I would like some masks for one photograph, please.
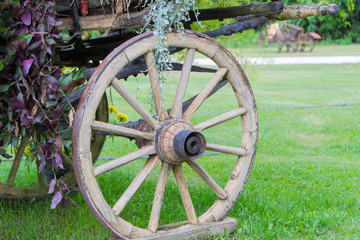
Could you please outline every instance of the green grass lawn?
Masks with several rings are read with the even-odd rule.
[[[279,53],[277,48],[273,43],[266,48],[266,52],[264,52],[255,44],[251,44],[243,46],[243,43],[239,43],[239,47],[235,49],[235,47],[229,50],[234,54],[246,57],[284,57],[307,56],[360,56],[360,44],[339,45],[331,44],[332,45],[320,44],[322,43],[316,45],[312,52],[308,52],[308,47],[305,52],[296,52],[298,53],[291,52],[287,53],[285,52],[286,48],[285,45]]]
[[[247,66],[246,71],[249,75],[259,111],[259,141],[256,159],[248,182],[243,193],[229,215],[238,221],[239,227],[233,235],[227,235],[215,239],[360,239],[360,233],[360,132],[360,106],[354,103],[360,103],[360,64],[333,65]],[[70,196],[83,207],[80,208],[70,205],[63,215],[60,209],[50,210],[51,196],[44,199],[33,199],[26,201],[16,201],[0,200],[0,239],[103,239],[110,235],[95,218],[85,204],[80,192],[75,192]],[[136,225],[146,228],[148,221],[159,167],[157,167],[142,186],[121,216]],[[115,202],[143,165],[144,160],[139,160],[101,176],[103,193],[109,202]],[[185,220],[186,216],[175,181],[172,174],[167,186],[160,224],[175,222]],[[192,198],[198,215],[207,210],[216,199],[215,194],[186,166],[184,170]],[[198,161],[218,183],[222,188],[228,180],[235,162],[234,156],[216,155],[202,158]],[[196,115],[194,121],[199,122],[218,114],[222,110],[231,110],[235,107],[231,90],[228,85],[206,101],[202,109],[205,114]],[[237,146],[241,135],[238,121],[232,120],[222,126],[206,132],[206,137],[213,142]],[[115,157],[135,149],[134,144],[126,140],[116,138],[108,140],[101,157]],[[140,76],[133,84],[131,89],[139,100],[146,102],[150,94],[139,91],[149,85]],[[209,78],[204,74],[195,74],[196,81],[186,94],[191,97],[196,92],[195,87],[202,87]],[[114,103],[119,111],[127,114],[130,120],[135,120],[139,117],[114,96]],[[176,79],[173,75],[165,85],[165,102],[171,102],[166,93],[176,89]],[[8,167],[9,162],[1,162],[0,169]],[[355,104],[341,107],[330,107],[337,104]],[[106,160],[99,160],[99,164]]]

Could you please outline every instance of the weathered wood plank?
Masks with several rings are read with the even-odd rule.
[[[136,238],[139,240],[183,240],[202,239],[206,239],[210,237],[220,236],[220,235],[224,234],[226,228],[230,233],[235,231],[238,226],[237,221],[232,218],[227,217],[223,220],[218,222],[213,222],[194,226],[186,225],[176,230],[177,231],[166,232],[143,238]],[[110,236],[105,239],[112,240],[119,239],[113,236]]]
[[[146,22],[144,19],[144,16],[149,14],[151,8],[147,8],[141,11],[130,13],[122,13],[117,16],[114,21],[115,16],[113,14],[97,15],[81,17],[79,19],[80,26],[82,31],[99,30],[106,30],[110,28],[111,24],[114,20],[112,27],[112,29],[118,29],[135,27],[139,27],[143,26]],[[73,20],[69,17],[64,18],[60,18],[56,19],[63,23],[57,27],[61,31],[66,28],[70,31],[74,30],[73,29]]]

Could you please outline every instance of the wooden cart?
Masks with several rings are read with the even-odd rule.
[[[281,51],[284,45],[286,46],[286,52],[304,52],[307,47],[310,53],[314,48],[316,44],[322,37],[318,33],[312,32],[308,32],[304,33],[304,29],[300,27],[290,24],[282,24],[281,26],[277,23],[272,23],[266,27],[266,32],[261,32],[258,37],[258,42],[259,48],[266,52],[266,48],[267,48],[269,44],[277,44],[278,52],[282,52]]]
[[[112,31],[109,35],[83,41],[78,37],[74,37],[74,45],[70,48],[63,48],[60,60],[74,66],[87,66],[85,73],[90,79],[87,85],[70,94],[67,99],[77,107],[72,137],[72,161],[64,152],[63,161],[69,163],[70,172],[62,178],[68,184],[75,183],[74,172],[80,189],[87,204],[96,218],[117,238],[176,239],[184,239],[221,234],[225,228],[231,230],[237,227],[237,221],[226,217],[238,199],[246,184],[254,161],[258,137],[258,121],[256,104],[250,85],[243,70],[235,58],[220,44],[212,38],[222,35],[229,35],[262,25],[269,19],[288,19],[337,13],[336,7],[319,5],[313,6],[284,7],[282,1],[213,9],[200,9],[198,19],[202,21],[213,19],[236,18],[234,22],[214,31],[199,33],[187,29],[176,32],[168,33],[166,41],[172,53],[180,60],[173,63],[172,71],[178,74],[173,88],[166,93],[161,91],[162,86],[153,60],[156,37],[150,32],[139,35],[130,29],[145,25],[143,18],[150,10],[146,7],[118,15],[113,22]],[[85,30],[109,29],[114,16],[107,13],[107,8],[89,9],[89,16],[79,17],[78,10],[75,4],[71,8],[65,6],[62,11],[71,11],[73,15],[59,19],[64,23],[59,28],[68,28],[76,35]],[[0,197],[20,198],[46,195],[47,190],[43,172],[38,174],[39,186],[32,188],[14,187],[14,181],[27,142],[24,138],[12,164],[7,183],[0,183]],[[152,171],[156,176],[157,184],[151,187],[154,191],[154,195],[144,201],[149,202],[149,219],[146,227],[140,227],[127,216],[122,215],[125,208],[138,191],[145,190],[141,187]],[[165,189],[167,182],[177,185],[187,218],[185,221],[160,225],[160,213],[166,214],[171,212],[167,203],[174,199],[167,195]],[[204,207],[193,203],[190,192],[200,180],[186,179],[185,176],[190,170],[196,173],[213,194],[213,202]],[[127,114],[133,114],[135,120],[122,124],[109,123],[107,93],[112,93],[111,100],[118,101],[118,106],[128,104]],[[131,162],[139,164],[139,170],[124,189],[119,189],[119,196],[109,196],[107,187],[102,182],[115,181],[111,187],[118,188],[115,183],[128,175],[117,171]],[[223,154],[210,158],[216,161],[220,158],[229,159],[231,167],[223,169],[218,168],[217,171],[228,171],[228,179],[217,179],[213,169],[210,174],[202,165],[205,161],[211,161],[207,151]],[[121,140],[116,158],[95,162],[103,148],[105,136],[119,136]],[[139,92],[139,88],[130,77],[140,75],[140,82],[147,78],[155,108],[153,112]],[[198,55],[210,60],[217,67],[197,66],[194,59]],[[191,79],[198,73],[207,74],[201,85]],[[200,115],[206,105],[215,111],[211,114]],[[222,106],[221,102],[226,96],[232,99],[231,104]],[[189,13],[191,21],[196,21],[195,14]],[[172,170],[175,180],[168,178]],[[228,143],[232,137],[236,137],[234,142]],[[190,23],[185,23],[185,28],[190,28]],[[161,164],[160,170],[154,169]],[[136,209],[136,203],[130,206]],[[168,209],[162,212],[164,205]],[[233,128],[229,121],[237,127]]]

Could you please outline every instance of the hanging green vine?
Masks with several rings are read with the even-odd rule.
[[[188,15],[189,11],[196,9],[195,4],[197,0],[172,0],[170,1],[155,1],[150,5],[151,11],[150,15],[145,16],[145,19],[148,23],[144,28],[145,31],[153,31],[154,36],[156,36],[157,40],[157,44],[153,47],[155,48],[154,59],[154,63],[156,64],[157,68],[160,73],[171,70],[172,69],[170,57],[170,51],[168,46],[166,42],[166,34],[176,29],[183,29],[183,22],[189,21],[190,19]],[[162,81],[163,79],[164,74],[159,74]]]

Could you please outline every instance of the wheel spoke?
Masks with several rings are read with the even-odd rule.
[[[149,155],[155,154],[156,152],[154,145],[149,145],[141,148],[133,152],[122,157],[117,158],[109,162],[107,162],[101,165],[94,168],[94,172],[95,176],[105,173],[111,170],[131,162],[139,158]]]
[[[226,79],[224,79],[217,83],[217,84],[211,92],[207,97],[208,98],[214,94],[220,89],[228,83],[228,80]],[[188,108],[198,95],[196,95],[192,97],[184,102],[183,105],[182,112],[183,112]]]
[[[213,118],[198,124],[194,126],[195,130],[197,131],[201,131],[206,129],[217,125],[227,121],[244,114],[246,113],[246,109],[241,107],[236,109],[235,109],[221,115],[217,116]]]
[[[60,149],[58,152],[64,162],[67,163],[69,168],[72,169],[73,169],[73,165],[72,161],[64,151]]]
[[[197,225],[198,221],[196,214],[190,195],[185,179],[181,165],[174,165],[173,168],[174,175],[180,192],[187,216],[190,224]]]
[[[146,53],[145,58],[151,83],[154,100],[158,116],[159,116],[160,121],[164,121],[168,118],[168,114],[165,108],[162,96],[161,95],[160,81],[157,68],[156,69],[156,65],[153,60],[154,58],[154,54],[151,50],[150,52]]]
[[[183,120],[185,121],[189,121],[195,112],[200,106],[212,91],[220,80],[222,79],[227,72],[227,68],[220,68],[215,74],[205,87],[204,87],[194,100],[186,110],[183,115]]]
[[[141,104],[123,85],[117,78],[114,78],[112,81],[112,85],[119,94],[135,109],[151,127],[156,128],[157,124],[156,120],[150,115],[150,114]]]
[[[29,137],[27,136],[23,138],[19,147],[16,152],[10,172],[7,179],[7,185],[12,186],[13,186],[14,181],[19,168],[21,159],[24,153],[24,152],[29,140]]]
[[[163,162],[161,170],[158,179],[156,189],[155,191],[153,204],[150,218],[148,226],[148,229],[153,232],[156,232],[157,230],[158,225],[160,217],[162,203],[163,201],[166,184],[171,170],[171,165],[165,162]]]
[[[110,135],[115,135],[132,138],[142,138],[148,140],[153,140],[153,135],[152,133],[144,132],[137,130],[125,127],[119,125],[111,124],[99,121],[93,121],[92,125],[91,126],[92,130],[98,131],[109,134]]]
[[[188,160],[187,162],[190,167],[202,178],[205,182],[214,192],[220,199],[225,199],[227,198],[227,194],[226,193],[204,169],[194,160]]]
[[[185,93],[189,79],[190,74],[194,57],[195,53],[195,49],[188,49],[185,58],[184,63],[179,81],[176,93],[172,107],[170,114],[171,118],[181,118],[182,116],[183,101]]]
[[[240,156],[244,156],[247,155],[247,151],[243,148],[233,147],[226,146],[215,144],[210,143],[206,143],[206,150],[208,150],[222,153],[226,153]]]
[[[158,157],[156,155],[150,157],[145,164],[138,174],[117,202],[112,209],[116,215],[119,215],[132,198],[145,180],[152,170],[158,165],[160,161]]]

